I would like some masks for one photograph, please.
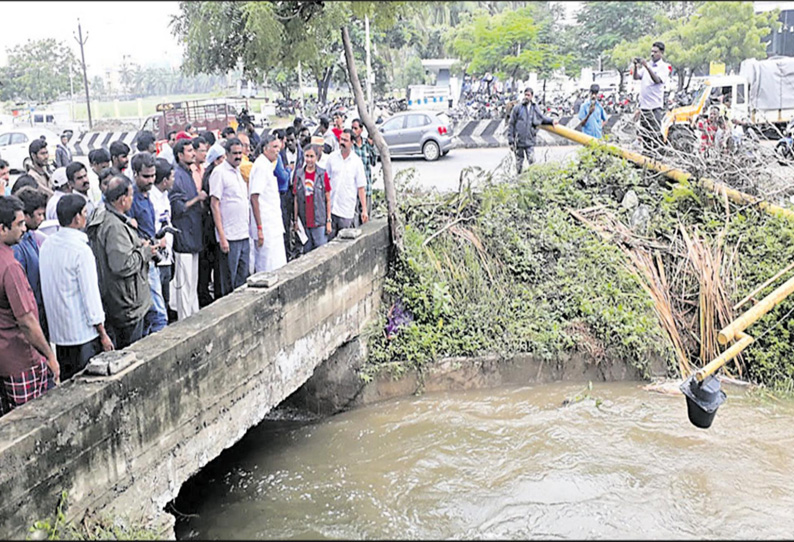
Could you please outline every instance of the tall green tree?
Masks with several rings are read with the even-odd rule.
[[[70,65],[72,70],[75,94],[83,89],[82,70],[73,51],[64,43],[51,38],[39,40],[29,40],[25,43],[6,50],[8,63],[0,73],[0,95],[4,99],[24,100],[29,102],[48,103],[70,92]]]
[[[341,35],[348,76],[360,116],[380,151],[391,234],[395,247],[401,248],[401,237],[389,151],[368,110],[363,97],[350,38],[349,28],[353,21],[368,17],[373,28],[384,28],[394,24],[398,14],[416,9],[408,2],[326,2],[319,0],[304,1],[230,2],[180,2],[180,12],[172,20],[172,31],[186,44],[185,63],[189,70],[200,72],[224,72],[237,65],[248,78],[259,76],[275,66],[293,70],[299,61],[303,64],[327,61],[324,49],[333,37]],[[217,47],[221,50],[207,55],[207,47]]]
[[[451,30],[447,37],[451,49],[466,65],[467,71],[471,73],[495,72],[502,79],[524,79],[532,72],[538,72],[544,80],[569,60],[571,54],[563,52],[555,36],[555,16],[548,9],[547,2],[537,2],[515,10],[507,9],[492,16],[489,11],[481,10],[470,16],[464,16],[463,21],[457,28]],[[495,10],[497,6],[489,6]]]

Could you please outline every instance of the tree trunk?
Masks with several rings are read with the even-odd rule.
[[[349,34],[347,27],[343,26],[341,30],[349,79],[353,90],[354,98],[361,119],[379,151],[383,170],[385,198],[392,242],[397,251],[401,252],[403,247],[396,201],[396,192],[393,180],[391,159],[389,149],[368,110],[366,104],[360,82],[358,77]]]
[[[694,72],[694,69],[691,69],[690,68],[688,77],[685,88],[688,92]]]
[[[619,77],[619,92],[622,93],[625,91],[625,75],[623,71],[623,70],[618,69]]]
[[[328,95],[328,90],[330,83],[333,71],[333,67],[329,67],[324,69],[324,74],[319,87],[318,88],[318,99],[320,99],[320,103],[324,105],[327,101]]]

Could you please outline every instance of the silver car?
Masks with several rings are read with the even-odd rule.
[[[422,154],[426,161],[433,161],[446,154],[452,149],[453,143],[451,130],[443,112],[423,111],[409,111],[396,114],[384,121],[379,128],[393,156],[401,156]]]

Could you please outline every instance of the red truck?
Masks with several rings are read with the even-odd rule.
[[[158,152],[168,133],[173,130],[178,132],[184,130],[189,123],[199,131],[211,130],[217,134],[229,125],[236,130],[238,125],[238,117],[244,110],[248,111],[248,100],[235,98],[210,99],[163,103],[156,106],[156,113],[146,118],[141,129],[151,131],[156,136]],[[253,115],[248,115],[253,123]]]

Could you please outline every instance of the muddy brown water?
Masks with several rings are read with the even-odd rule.
[[[428,394],[394,399],[317,421],[264,421],[184,486],[177,502],[177,539],[374,539],[673,538],[788,538],[794,537],[794,423],[794,401],[764,399],[728,385],[729,400],[721,406],[710,430],[697,429],[688,422],[684,398],[642,390],[643,383],[595,383],[589,397],[562,408],[562,401],[587,390],[580,382]]]

